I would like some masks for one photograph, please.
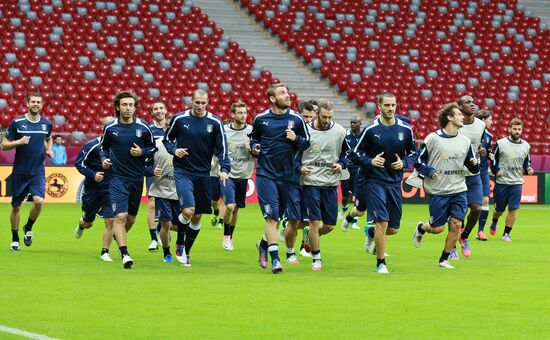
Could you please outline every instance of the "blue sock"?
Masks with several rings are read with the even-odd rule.
[[[370,226],[366,231],[367,234],[370,239],[374,238],[375,231],[374,227]]]
[[[478,227],[478,231],[483,231],[487,221],[489,212],[489,208],[487,207],[482,207],[481,210],[480,214]]]

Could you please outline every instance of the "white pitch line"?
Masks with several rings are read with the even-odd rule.
[[[45,340],[60,340],[56,338],[47,337],[49,336],[34,333],[19,329],[0,325],[0,332],[3,332],[20,336],[25,337],[30,339]]]

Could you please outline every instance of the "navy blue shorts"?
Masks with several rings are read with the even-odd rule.
[[[514,210],[519,209],[520,204],[521,200],[522,188],[522,184],[512,185],[500,184],[496,184],[494,188],[494,197],[495,211],[501,212],[505,211],[507,205],[509,210]]]
[[[158,215],[159,220],[164,222],[168,221],[173,222],[171,221],[176,221],[180,213],[179,204],[178,200],[172,200],[164,198],[160,198],[156,197],[155,200],[155,212],[157,217]]]
[[[175,181],[177,194],[179,199],[180,209],[195,207],[195,214],[212,214],[211,205],[212,198],[211,181],[211,177],[204,177],[175,173]]]
[[[305,208],[304,199],[303,187],[298,184],[289,184],[289,199],[287,207],[286,206],[285,216],[287,219],[292,220],[307,221],[307,213]]]
[[[149,190],[151,185],[152,185],[154,178],[154,176],[150,176],[152,177],[146,177],[146,191],[148,197],[149,195]]]
[[[143,189],[143,181],[133,181],[117,176],[113,176],[110,180],[110,194],[112,206],[115,215],[122,213],[127,213],[132,216],[136,216],[139,210],[140,203]]]
[[[475,205],[482,205],[483,190],[482,183],[480,175],[470,176],[466,177],[467,193],[467,202],[468,206]]]
[[[304,186],[303,189],[303,201],[306,208],[307,215],[310,221],[315,220],[321,220],[326,225],[334,226],[337,222],[338,210],[338,193],[336,187],[326,187]]]
[[[221,182],[219,183],[222,199],[225,204],[235,204],[239,208],[245,208],[246,204],[246,196],[248,181],[248,179],[236,179],[228,178],[225,187]]]
[[[45,196],[45,190],[46,180],[44,175],[27,175],[13,174],[12,172],[11,179],[12,199],[11,203],[12,207],[20,206],[29,194],[32,196],[38,196],[44,198]]]
[[[112,203],[110,198],[110,194],[109,190],[93,190],[88,192],[85,188],[82,198],[82,217],[85,222],[93,222],[97,214],[101,211],[101,218],[114,218],[114,212],[112,208]]]
[[[211,191],[212,201],[217,201],[220,199],[221,195],[221,191],[219,177],[210,177],[211,184],[210,182]]]
[[[341,183],[341,192],[343,197],[349,197],[354,196],[358,193],[356,192],[357,182],[357,170],[348,169],[350,173],[350,178],[347,180],[342,180]]]
[[[483,197],[489,197],[490,193],[490,177],[488,171],[487,173],[483,174],[480,175],[482,184],[482,191]]]
[[[289,197],[289,188],[291,183],[278,180],[276,180],[261,176],[257,176],[256,179],[257,192],[261,210],[264,218],[270,217],[276,221],[280,218],[285,211]]]
[[[402,212],[402,195],[400,186],[393,186],[381,182],[369,180],[358,183],[357,190],[358,194],[356,198],[356,209],[363,212],[368,211],[367,221],[370,223],[387,221],[390,228],[399,229]]]
[[[465,191],[454,195],[446,196],[430,195],[429,200],[430,224],[435,227],[439,227],[446,224],[450,217],[463,221],[467,212],[467,195]]]

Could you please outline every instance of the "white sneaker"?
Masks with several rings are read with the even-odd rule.
[[[156,240],[152,240],[149,246],[148,245],[148,250],[151,251],[153,251],[158,250],[159,246],[159,242]]]
[[[187,263],[187,258],[185,250],[186,249],[182,246],[183,247],[176,247],[176,259],[183,265]]]
[[[299,255],[303,257],[311,257],[313,256],[309,253],[308,253],[303,247],[300,251]]]
[[[375,247],[375,245],[374,238],[370,238],[367,234],[366,238],[364,246],[365,246],[365,251],[368,253],[374,253]]]
[[[122,259],[122,262],[125,269],[130,269],[133,264],[133,259],[128,255],[124,255]]]
[[[299,264],[299,262],[296,256],[297,255],[292,255],[286,259],[286,262],[290,264]]]
[[[234,239],[230,238],[230,246],[229,250],[232,251],[234,251],[234,245],[233,240]]]
[[[229,235],[224,235],[222,239],[222,246],[224,250],[230,251],[231,249],[231,239]]]
[[[15,241],[10,244],[10,251],[19,251],[20,249],[20,247],[19,242]]]
[[[82,236],[84,229],[81,229],[81,228],[77,226],[74,232],[75,236],[76,239],[80,239]]]
[[[418,222],[414,230],[412,241],[413,245],[418,248],[421,247],[421,244],[423,236],[418,230],[418,227],[423,225],[423,223],[422,222]]]
[[[342,221],[341,228],[341,229],[343,232],[347,232],[350,226],[350,223],[346,220],[345,216]]]
[[[358,230],[360,229],[360,226],[358,225],[356,220],[354,220],[351,224],[351,226],[349,226],[353,229]]]
[[[33,232],[31,231],[26,231],[24,237],[24,244],[29,247],[32,244],[33,240]]]
[[[322,268],[322,262],[320,260],[316,260],[312,262],[312,270],[315,271],[320,271]]]
[[[100,255],[100,260],[104,261],[105,262],[113,262],[113,260],[110,256],[109,253],[102,253],[104,254]]]
[[[385,264],[383,263],[381,263],[377,268],[377,273],[382,274],[388,274],[389,272]]]
[[[455,267],[450,264],[448,260],[445,260],[439,263],[439,267],[449,269],[455,269]]]
[[[346,210],[340,209],[339,213],[337,218],[339,219],[343,219],[345,217],[347,210],[346,208]]]
[[[157,231],[155,231],[157,239],[157,240],[159,247],[163,247],[162,240],[160,236],[160,233]]]

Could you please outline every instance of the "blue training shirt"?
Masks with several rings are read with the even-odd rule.
[[[353,133],[352,129],[348,130],[345,138],[349,146],[349,150],[354,150],[358,142],[361,135],[361,131],[357,134]],[[350,162],[348,164],[348,170],[350,174],[355,175],[361,165]]]
[[[220,171],[229,173],[231,169],[231,163],[228,154],[227,141],[222,121],[219,117],[207,111],[203,117],[196,117],[191,114],[191,110],[179,113],[172,117],[168,128],[164,136],[163,142],[168,152],[173,155],[178,148],[187,148],[188,155],[181,158],[174,157],[174,172],[189,175],[204,177],[210,177],[211,165],[211,160],[214,155],[218,157],[220,164]]]
[[[147,124],[139,118],[134,118],[133,122],[129,124],[121,124],[118,119],[110,123],[104,127],[103,134],[101,138],[101,161],[109,158],[112,164],[110,169],[113,176],[123,177],[129,180],[138,181],[142,181],[145,174],[145,159],[152,156],[156,149],[152,134]],[[135,142],[142,150],[142,155],[139,157],[135,157],[130,154],[130,150]]]
[[[414,136],[411,126],[399,118],[395,118],[395,123],[390,126],[383,125],[379,117],[363,129],[357,145],[353,151],[347,156],[355,163],[360,164],[359,175],[359,179],[363,178],[375,180],[394,185],[400,185],[403,176],[401,170],[395,170],[391,168],[391,164],[397,160],[396,154],[403,161],[403,170],[414,164],[416,157],[416,148]],[[372,160],[383,151],[385,153],[381,156],[385,159],[384,168],[379,168],[371,165]]]
[[[484,174],[488,172],[489,166],[489,160],[488,155],[493,152],[491,150],[491,145],[493,137],[493,135],[486,129],[483,135],[482,139],[481,146],[487,150],[487,155],[485,156],[481,156],[480,159],[479,170],[480,168],[480,174]]]
[[[7,131],[6,136],[10,141],[14,141],[26,136],[31,137],[28,144],[16,147],[15,156],[12,173],[22,175],[37,175],[45,173],[44,163],[45,147],[44,142],[51,137],[52,129],[52,123],[47,119],[41,116],[39,121],[35,123],[29,120],[28,120],[25,115],[14,118],[9,125]]]
[[[92,191],[98,191],[107,190],[109,187],[110,170],[105,170],[102,168],[101,153],[101,137],[97,137],[85,143],[75,159],[75,166],[80,173],[85,176],[85,191],[89,192]],[[104,179],[100,182],[96,182],[94,178],[97,172],[104,172]]]
[[[257,176],[262,176],[282,181],[291,182],[295,175],[296,155],[309,147],[310,136],[305,123],[299,114],[290,109],[283,114],[279,115],[274,113],[270,109],[255,117],[252,130],[249,135],[251,142],[251,148],[253,149],[259,144],[261,148],[258,159],[256,172]],[[296,139],[293,141],[286,139],[286,128],[290,128],[296,133]]]
[[[154,124],[150,124],[149,127],[150,130],[153,135],[154,140],[156,140],[160,138],[163,138],[165,133],[164,129],[162,127],[158,127],[155,122],[152,123]]]

